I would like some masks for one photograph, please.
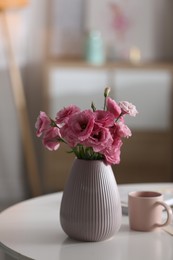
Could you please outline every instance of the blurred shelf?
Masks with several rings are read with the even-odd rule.
[[[161,69],[162,70],[167,70],[171,72],[173,72],[173,61],[161,61],[145,62],[133,63],[129,61],[116,61],[118,62],[109,61],[101,65],[95,65],[88,63],[84,60],[80,59],[63,59],[51,58],[46,61],[46,65],[48,66],[69,68],[80,68],[99,69],[107,69],[111,70],[118,69],[134,69],[157,70]]]

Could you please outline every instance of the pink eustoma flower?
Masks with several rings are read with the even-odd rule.
[[[125,115],[135,116],[138,112],[135,106],[127,101],[123,101],[118,104],[108,96],[111,88],[106,88],[104,92],[104,110],[96,110],[94,104],[91,105],[92,110],[85,110],[81,111],[79,107],[72,105],[65,107],[57,112],[55,120],[50,119],[45,112],[41,112],[35,124],[36,130],[37,128],[36,134],[39,138],[42,134],[42,141],[44,145],[48,150],[53,151],[58,150],[61,141],[71,147],[77,158],[96,160],[104,159],[106,164],[118,164],[120,161],[120,155],[122,143],[122,138],[126,137],[127,138],[132,135],[131,131],[125,123]]]
[[[121,109],[117,103],[112,99],[109,97],[107,97],[106,102],[107,110],[113,114],[115,118],[118,118],[119,117],[121,113]]]
[[[78,108],[78,107],[74,105],[70,105],[70,106],[64,108],[57,113],[56,118],[56,123],[59,124],[63,123],[67,123],[70,117],[74,114],[80,112],[80,108]]]
[[[135,106],[131,103],[130,103],[127,101],[123,101],[119,102],[119,105],[121,109],[123,114],[129,114],[131,116],[136,116],[136,115],[138,112],[136,108],[136,106]]]
[[[104,127],[101,127],[98,125],[96,123],[91,134],[89,138],[84,141],[83,144],[88,147],[92,147],[94,151],[95,152],[99,152],[112,144],[113,140],[111,135],[109,129]]]
[[[132,136],[131,130],[128,128],[128,126],[121,122],[120,121],[117,125],[117,134],[119,137],[123,137],[128,138],[131,136]]]
[[[122,144],[122,142],[120,138],[117,138],[114,140],[114,144],[106,148],[106,149],[100,152],[104,155],[106,163],[109,164],[119,164],[120,162],[120,155],[121,151],[120,151]]]
[[[69,127],[68,124],[65,124],[60,130],[61,135],[62,137],[70,147],[74,147],[79,143],[77,137],[72,133],[74,132],[71,132]]]
[[[54,151],[58,149],[60,145],[60,140],[61,136],[59,128],[55,127],[51,127],[50,129],[46,131],[44,136],[43,139],[43,143],[46,148],[51,151]]]
[[[76,138],[76,141],[79,142],[86,140],[90,135],[93,129],[94,125],[94,120],[95,118],[93,112],[92,112],[89,110],[85,110],[83,111],[73,115],[74,116],[70,117],[68,121],[66,135],[68,135],[74,138]]]
[[[35,124],[36,129],[37,129],[36,133],[37,137],[40,137],[42,134],[43,133],[51,127],[51,121],[50,119],[45,112],[40,111],[40,113]]]
[[[120,122],[113,124],[115,125],[111,128],[110,129],[113,139],[117,138],[115,137],[119,137],[124,138],[122,137],[128,138],[132,135],[131,131],[128,127],[128,126],[124,124],[124,123],[120,121]]]
[[[95,122],[99,125],[105,127],[110,127],[114,125],[114,115],[110,112],[108,111],[99,110],[95,111]]]

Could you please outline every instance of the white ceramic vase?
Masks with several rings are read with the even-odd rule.
[[[96,160],[87,160],[75,159],[71,170],[70,175],[65,187],[61,203],[60,214],[60,219],[61,225],[65,233],[71,238],[82,241],[101,241],[112,237],[120,229],[122,215],[120,198],[116,181],[111,166],[106,164],[102,161]]]

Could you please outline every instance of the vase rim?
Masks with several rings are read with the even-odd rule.
[[[104,160],[100,159],[101,160],[97,160],[93,159],[94,160],[87,159],[83,159],[75,157],[75,159],[79,160],[88,161],[103,161],[104,163]]]
[[[104,160],[93,160],[87,159],[89,160],[85,159],[82,159],[75,157],[75,160],[83,161],[88,162],[101,162],[105,164],[105,165],[109,165],[110,164],[106,164]]]

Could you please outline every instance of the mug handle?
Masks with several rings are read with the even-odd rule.
[[[171,223],[172,219],[173,212],[172,211],[171,207],[169,206],[164,202],[159,201],[155,203],[158,205],[159,205],[163,206],[167,213],[167,217],[166,221],[162,224],[157,224],[158,227],[162,227],[166,226]]]

